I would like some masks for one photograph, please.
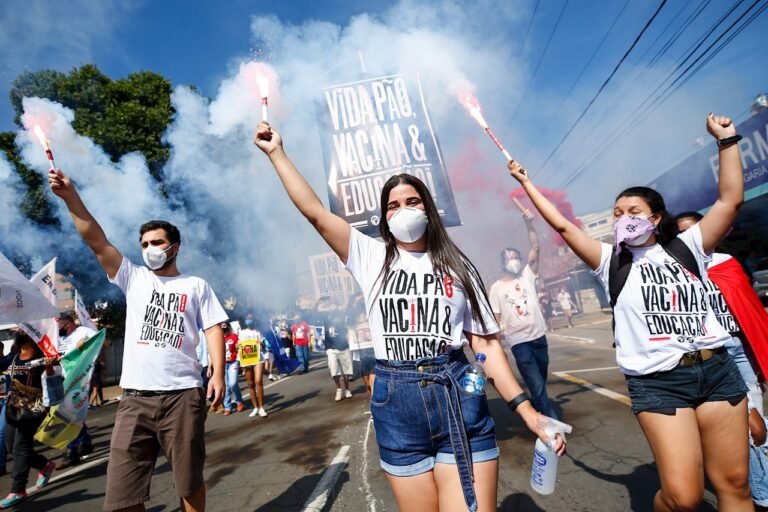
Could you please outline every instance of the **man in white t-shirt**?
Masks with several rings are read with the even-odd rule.
[[[151,221],[140,226],[139,237],[145,266],[134,265],[110,243],[101,227],[86,208],[70,179],[58,170],[49,171],[48,178],[52,192],[64,200],[79,233],[94,253],[112,283],[117,285],[126,295],[126,322],[122,373],[120,385],[124,390],[117,412],[111,440],[104,510],[140,510],[149,498],[151,478],[159,451],[166,454],[172,468],[181,509],[187,512],[205,510],[205,488],[203,474],[205,455],[204,424],[207,409],[202,385],[201,366],[196,353],[201,328],[206,336],[213,371],[207,393],[216,408],[222,400],[224,392],[224,340],[220,324],[228,317],[207,282],[200,278],[181,274],[177,267],[181,238],[178,228],[165,221]]]
[[[539,252],[539,241],[532,222],[533,216],[530,210],[525,210],[524,217],[529,236],[530,248],[527,265],[523,266],[519,250],[512,248],[506,248],[501,252],[502,264],[505,275],[491,286],[489,296],[491,307],[495,316],[501,327],[501,339],[503,344],[510,347],[519,371],[529,390],[534,408],[546,416],[558,418],[546,392],[546,384],[549,360],[547,340],[545,335],[546,325],[541,309],[535,283],[538,274]]]

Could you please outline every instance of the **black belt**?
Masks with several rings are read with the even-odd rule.
[[[140,397],[152,397],[165,396],[180,393],[188,390],[189,389],[173,390],[147,390],[127,389],[123,389],[123,396]]]

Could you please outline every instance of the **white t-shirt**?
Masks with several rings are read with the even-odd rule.
[[[111,282],[121,288],[126,295],[127,306],[122,376],[119,386],[125,389],[152,390],[173,390],[193,388],[202,386],[201,366],[197,354],[200,332],[228,319],[215,294],[206,281],[198,277],[183,275],[172,277],[157,276],[146,267],[135,265],[124,257],[120,268]]]
[[[491,286],[489,296],[491,306],[493,313],[500,316],[501,322],[501,339],[505,346],[510,346],[534,340],[544,336],[546,328],[546,324],[541,310],[535,285],[536,276],[527,264],[518,277],[506,280],[502,279],[498,280]]]
[[[738,323],[732,314],[724,297],[718,286],[710,279],[705,280],[705,286],[709,295],[710,307],[714,311],[718,321],[725,330],[732,334],[738,334],[741,330]],[[720,253],[712,253],[711,260],[707,267],[709,269],[732,258],[731,255]]]
[[[644,375],[659,371],[671,370],[676,366],[684,353],[706,348],[711,349],[723,346],[731,336],[722,328],[709,304],[706,287],[700,281],[657,244],[651,247],[629,248],[633,257],[632,267],[614,309],[617,362],[626,375]],[[704,253],[700,229],[697,224],[678,236],[694,254],[702,276],[706,279],[706,266],[711,258]],[[594,272],[609,295],[608,281],[611,255],[614,249],[611,245],[602,243],[601,263]]]
[[[572,308],[572,300],[570,294],[567,292],[560,292],[557,296],[557,300],[561,308],[565,311],[570,311]]]
[[[58,345],[58,351],[62,356],[65,355],[74,348],[80,340],[87,339],[95,335],[98,332],[85,326],[78,326],[69,336],[59,336]]]
[[[387,360],[414,360],[424,357],[432,357],[463,347],[463,331],[478,334],[492,334],[498,332],[498,326],[488,306],[482,313],[486,326],[486,330],[473,318],[470,303],[458,280],[451,276],[443,276],[435,273],[428,253],[413,253],[399,249],[399,257],[393,262],[390,274],[383,286],[379,277],[385,258],[385,244],[351,229],[348,261],[346,267],[361,286],[365,299],[376,358]],[[477,293],[482,304],[482,292],[478,289]]]

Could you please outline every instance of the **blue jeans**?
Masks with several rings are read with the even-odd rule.
[[[224,408],[231,411],[237,404],[242,404],[243,402],[242,394],[238,384],[238,377],[240,366],[238,361],[230,362],[226,363],[226,374],[225,372],[226,389],[224,401]]]
[[[417,475],[432,470],[436,463],[455,464],[458,470],[464,498],[468,509],[474,511],[477,505],[471,470],[472,464],[498,459],[499,453],[496,441],[494,423],[489,412],[486,395],[468,393],[458,384],[469,366],[463,351],[457,350],[449,354],[415,361],[377,361],[375,382],[371,402],[371,411],[379,450],[381,467],[391,475],[405,477]]]
[[[295,348],[297,357],[300,363],[300,370],[303,372],[308,372],[309,368],[310,349],[308,345],[296,345]]]
[[[546,335],[534,340],[513,345],[511,349],[519,371],[530,393],[532,404],[538,412],[555,419],[559,419],[547,395],[546,386],[549,359],[548,354],[548,347]]]

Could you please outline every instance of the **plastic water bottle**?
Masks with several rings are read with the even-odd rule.
[[[476,353],[476,362],[469,366],[462,380],[461,385],[466,392],[479,395],[483,393],[483,389],[487,379],[483,364],[487,357],[482,353]]]
[[[555,437],[558,432],[565,441],[565,433],[571,433],[572,426],[558,421],[552,418],[546,417],[538,422],[538,426],[546,433],[550,440],[547,444],[540,439],[537,439],[535,444],[530,484],[533,489],[537,492],[543,495],[548,495],[554,492],[557,474],[558,460],[559,458],[552,447]]]

